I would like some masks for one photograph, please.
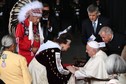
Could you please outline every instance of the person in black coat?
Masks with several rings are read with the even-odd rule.
[[[49,40],[45,43],[42,44],[39,49],[34,59],[30,62],[29,66],[29,70],[33,78],[33,84],[39,84],[37,83],[42,84],[67,84],[67,81],[68,83],[70,76],[71,78],[71,73],[69,72],[65,66],[63,66],[61,58],[62,56],[62,52],[67,51],[70,47],[70,43],[71,45],[72,38],[71,34],[67,33],[61,33],[63,34],[59,34],[58,38],[54,39],[53,41]]]
[[[110,26],[110,22],[109,19],[104,17],[100,16],[100,12],[98,6],[93,4],[89,5],[87,9],[88,15],[89,18],[83,21],[82,24],[82,40],[83,44],[85,44],[86,45],[88,40],[96,40],[97,42],[101,42],[102,40],[100,36],[98,34],[99,30],[100,32],[101,27],[106,26]],[[89,38],[92,36],[94,38]]]
[[[42,16],[43,16],[41,20],[42,25],[43,29],[44,33],[43,31],[44,39],[44,43],[48,40],[53,40],[58,34],[59,30],[58,26],[58,22],[56,18],[51,12],[50,6],[46,3],[43,3],[44,8],[43,6],[43,12]]]
[[[99,32],[99,34],[104,42],[106,43],[106,46],[105,51],[107,55],[116,54],[121,55],[123,49],[126,44],[126,38],[123,34],[115,33],[114,33],[110,27],[106,26],[104,26],[104,28],[103,26]]]

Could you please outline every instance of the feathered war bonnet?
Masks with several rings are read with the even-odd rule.
[[[37,1],[32,1],[34,2],[30,2],[23,6],[20,10],[18,14],[18,18],[19,22],[23,22],[29,15],[38,16],[42,17],[40,16],[42,16],[42,12],[43,4],[41,2]]]
[[[41,2],[37,1],[32,1],[34,2],[30,2],[23,6],[20,10],[18,14],[18,18],[19,22],[24,22],[24,20],[30,16],[35,16],[42,17],[42,12],[43,4]],[[31,40],[31,45],[32,45],[34,38],[33,30],[32,25],[33,24],[30,20],[29,25],[29,40]],[[40,38],[40,43],[43,43],[44,38],[43,33],[43,31],[41,27],[40,22],[38,26],[39,30]]]

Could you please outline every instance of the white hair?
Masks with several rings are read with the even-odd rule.
[[[6,47],[10,47],[11,45],[15,43],[15,41],[13,37],[9,35],[6,35],[2,38],[1,42],[2,46]]]
[[[124,59],[120,56],[116,54],[111,54],[106,60],[106,65],[108,74],[112,75],[111,74],[125,73],[126,71],[126,63]]]
[[[13,39],[15,38],[9,35],[5,35],[5,37],[4,35],[1,41],[1,46],[2,44],[0,51],[0,56],[5,48],[9,48],[11,45],[16,43],[15,39]]]
[[[43,8],[43,4],[41,2],[37,1],[32,1],[34,2],[31,2],[27,4],[21,8],[19,13],[18,14],[18,18],[19,22],[21,22],[25,20],[26,18],[26,13],[30,10],[39,8],[42,9]]]
[[[108,34],[106,35],[111,34],[113,35],[113,32],[111,28],[107,26],[105,26],[101,28],[99,32],[99,36],[102,32],[105,32],[105,34]]]

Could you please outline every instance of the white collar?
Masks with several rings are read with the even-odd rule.
[[[98,23],[98,17],[94,22],[97,26]],[[93,23],[93,22],[92,21],[92,23]]]
[[[110,41],[112,41],[114,36],[112,33],[112,37]]]
[[[58,45],[59,44],[49,40],[45,43],[41,44],[41,45],[36,54],[38,54],[40,52],[49,48],[59,48],[61,51],[61,47]]]

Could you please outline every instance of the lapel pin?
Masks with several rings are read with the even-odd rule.
[[[102,23],[98,24],[101,25],[102,25]]]

